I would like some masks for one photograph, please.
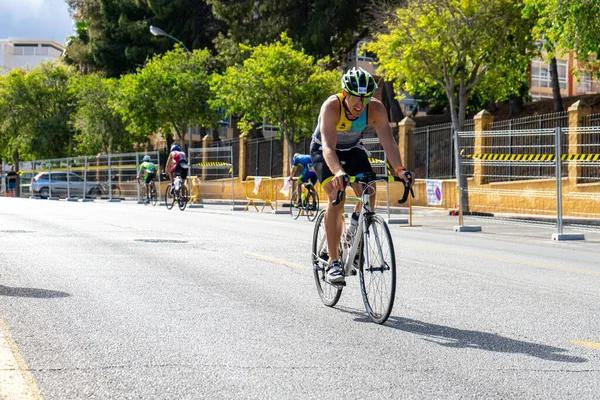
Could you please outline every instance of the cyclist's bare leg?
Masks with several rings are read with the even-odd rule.
[[[342,213],[345,201],[343,199],[336,207],[332,204],[336,199],[337,191],[333,186],[331,182],[329,182],[323,187],[328,199],[328,207],[325,213],[325,228],[327,243],[329,258],[329,262],[333,259],[338,259],[338,250],[341,239],[341,235],[343,230],[343,226]]]

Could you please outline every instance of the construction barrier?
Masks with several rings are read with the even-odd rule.
[[[251,204],[257,212],[262,212],[267,205],[271,207],[272,210],[276,210],[273,206],[275,195],[275,187],[273,178],[269,177],[252,176],[248,176],[245,181],[245,192],[247,203],[243,211],[247,211]],[[262,202],[263,206],[259,211],[256,202]]]

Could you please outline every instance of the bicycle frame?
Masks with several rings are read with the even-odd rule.
[[[343,266],[345,276],[351,275],[353,268],[353,262],[357,254],[360,243],[362,238],[363,246],[368,246],[367,235],[367,231],[365,221],[366,215],[373,212],[370,207],[370,197],[369,190],[370,184],[364,184],[363,192],[360,200],[361,204],[361,207],[356,231],[352,239],[351,243],[345,243],[349,245],[349,251],[344,251],[342,264]],[[342,246],[344,243],[346,238],[342,238]],[[347,226],[345,226],[344,233],[347,229]]]

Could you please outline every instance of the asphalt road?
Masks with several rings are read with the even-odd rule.
[[[126,203],[94,203],[0,198],[0,396],[8,398],[83,399],[313,398],[456,399],[598,399],[600,393],[600,235],[587,233],[585,242],[552,242],[551,230],[509,225],[486,225],[481,233],[453,233],[456,219],[439,213],[417,212],[413,221],[421,227],[391,226],[398,262],[398,283],[395,307],[386,325],[371,324],[364,310],[357,277],[350,280],[336,308],[324,307],[317,294],[309,260],[313,225],[305,220],[292,221],[287,215],[233,211],[218,205],[183,211]]]

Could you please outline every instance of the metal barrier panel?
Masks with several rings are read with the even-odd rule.
[[[543,225],[556,227],[558,232],[552,239],[562,240],[566,237],[581,239],[582,235],[563,235],[563,216],[588,217],[597,218],[596,222],[587,220],[588,226],[598,226],[600,213],[590,211],[597,209],[597,204],[600,199],[600,184],[595,183],[584,188],[577,183],[581,168],[585,166],[598,165],[599,154],[581,154],[581,147],[591,146],[583,143],[585,135],[600,133],[600,128],[565,128],[557,127],[553,129],[534,129],[470,132],[459,132],[459,140],[473,138],[473,146],[462,146],[460,151],[461,175],[468,165],[474,170],[468,182],[468,187],[458,187],[459,192],[468,192],[468,218],[494,217],[494,222],[525,223]],[[458,224],[464,226],[462,206]],[[568,225],[572,221],[565,221]]]
[[[230,193],[231,205],[234,206],[235,196],[234,166],[233,149],[231,146],[219,146],[196,149],[190,149],[190,161],[189,159],[190,171],[189,176],[191,180],[192,196],[191,203],[199,203],[202,192],[205,196],[211,193]]]
[[[158,151],[145,153],[133,153],[91,156],[84,156],[45,160],[36,160],[29,162],[21,162],[19,168],[22,172],[21,196],[25,197],[62,198],[76,199],[80,198],[127,199],[139,199],[139,188],[137,182],[137,176],[140,162],[144,154],[150,155],[152,162],[159,166]]]
[[[141,160],[139,153],[124,153],[122,154],[110,154],[108,159],[110,168],[110,174],[106,174],[109,179],[109,198],[115,199],[139,200],[137,177]]]
[[[567,128],[563,130],[567,138],[568,152],[562,155],[563,171],[567,171],[569,178],[563,186],[563,216],[573,218],[565,221],[565,225],[575,225],[582,227],[600,229],[600,126],[588,126],[590,127]],[[590,224],[595,221],[594,227]]]

